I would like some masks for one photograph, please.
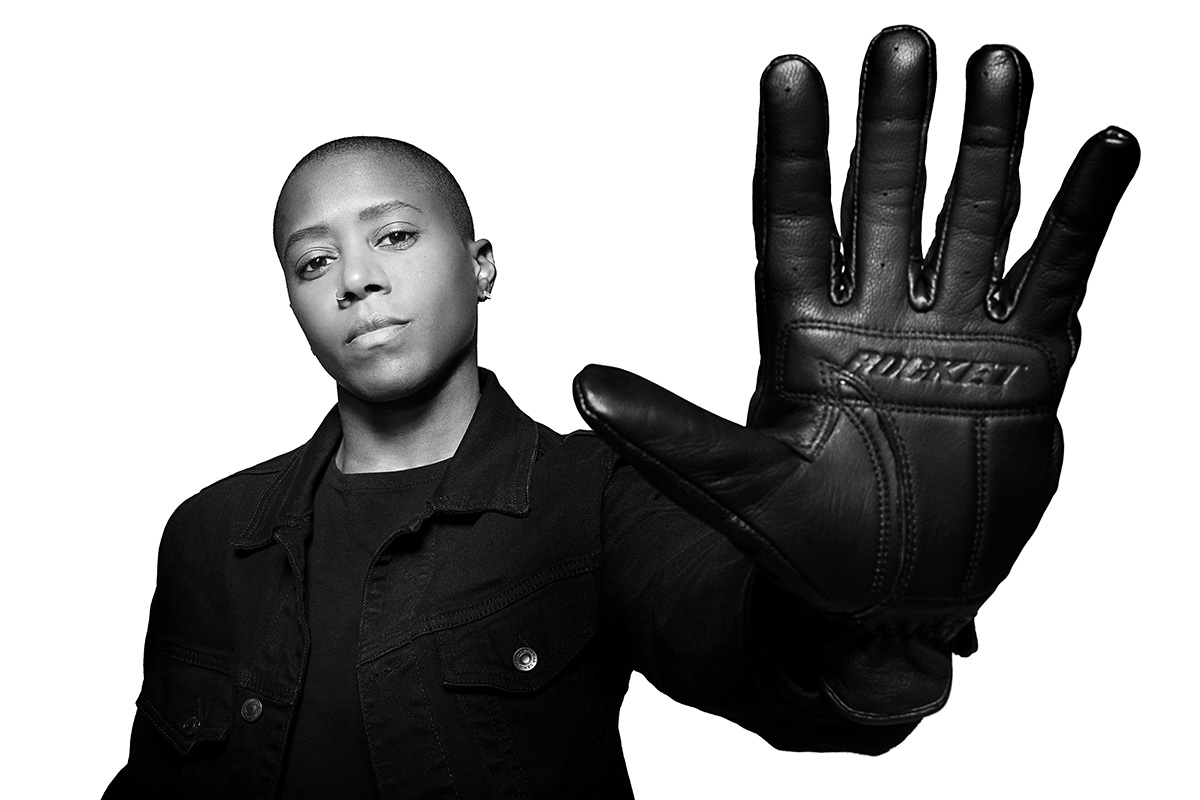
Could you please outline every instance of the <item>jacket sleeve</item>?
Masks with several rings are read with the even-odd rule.
[[[204,572],[205,565],[197,566],[189,555],[187,543],[196,527],[188,522],[195,510],[194,498],[179,506],[168,522],[159,546],[157,564],[157,584],[150,607],[143,661],[143,683],[132,725],[128,762],[111,781],[103,796],[104,800],[124,800],[128,798],[204,796],[198,782],[185,776],[180,752],[193,751],[189,760],[197,766],[210,760],[210,751],[227,737],[228,703],[212,701],[212,696],[223,698],[230,684],[226,673],[178,662],[181,668],[165,676],[162,652],[171,648],[172,630],[195,624],[196,616],[180,612],[182,596],[199,595],[196,582],[185,580],[182,576]]]
[[[141,707],[135,712],[131,735],[128,761],[112,780],[103,795],[103,800],[132,800],[136,798],[178,796],[179,781],[177,760],[166,738],[157,730]],[[153,646],[155,600],[152,601],[150,623],[146,644],[147,653]]]
[[[845,751],[880,755],[902,741],[917,724],[863,725],[840,716],[821,692],[807,662],[806,642],[813,641],[798,614],[789,612],[788,601],[764,581],[757,581],[752,565],[727,539],[665,498],[624,461],[618,461],[604,493],[602,590],[608,625],[630,655],[631,667],[642,673],[654,686],[677,701],[726,718],[758,734],[777,749],[797,751]]]

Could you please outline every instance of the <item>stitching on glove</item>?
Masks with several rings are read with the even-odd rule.
[[[1067,333],[1070,344],[1070,352],[1072,363],[1075,359],[1079,348],[1079,344],[1075,336],[1075,329],[1077,322],[1078,311],[1082,304],[1085,287],[1081,287],[1074,297],[1072,301],[1070,312],[1067,316]]]
[[[1043,221],[1033,245],[1029,251],[1018,261],[1018,265],[1025,261],[1026,267],[1018,274],[1016,284],[1011,292],[1009,302],[998,310],[994,309],[991,303],[987,303],[987,312],[989,317],[997,322],[1006,322],[1012,316],[1019,304],[1025,286],[1031,272],[1037,267],[1041,252],[1048,238],[1048,233],[1057,223],[1057,216],[1056,209],[1053,204]]]
[[[892,415],[880,407],[878,395],[860,377],[839,369],[838,380],[863,396],[866,400],[854,406],[864,405],[876,415],[878,428],[883,434],[896,465],[897,492],[895,513],[900,522],[899,539],[899,565],[894,593],[901,596],[907,587],[917,558],[918,544],[915,512],[911,500],[913,495],[910,465],[905,444],[898,424]],[[849,418],[858,419],[846,398],[837,397],[833,400]],[[877,485],[884,485],[877,473]]]
[[[952,177],[942,213],[936,221],[935,242],[937,246],[936,250],[928,265],[921,265],[929,269],[922,269],[922,274],[928,272],[927,278],[929,283],[929,308],[936,305],[947,238],[944,233],[950,226],[957,199],[959,182],[956,169],[956,174]],[[914,281],[910,270],[910,293],[909,297],[910,305],[915,305]]]
[[[857,267],[860,252],[859,241],[859,206],[863,117],[862,113],[871,55],[878,37],[871,42],[864,59],[859,86],[855,144],[852,154],[852,180],[847,183],[850,194],[850,210],[849,230],[844,232],[844,240],[848,245],[848,257],[843,259],[842,270],[847,288],[845,303],[849,303],[855,294]],[[831,282],[830,295],[834,305],[841,305],[833,293]],[[837,275],[831,275],[831,281],[835,279]]]
[[[895,456],[898,460],[902,493],[899,499],[903,516],[902,540],[904,547],[902,562],[902,572],[898,581],[898,587],[901,592],[906,591],[915,566],[919,544],[917,535],[916,514],[912,501],[913,493],[911,470],[905,444],[899,426],[886,408],[877,407],[876,411],[885,422],[883,429],[895,451]]]
[[[821,672],[820,679],[826,691],[826,695],[844,715],[860,721],[884,721],[896,723],[912,721],[940,710],[945,704],[948,698],[950,681],[946,681],[944,689],[938,698],[924,705],[909,709],[902,712],[875,712],[865,711],[853,708],[843,701],[829,680]],[[838,687],[843,687],[844,683],[838,682]]]
[[[871,460],[876,486],[876,500],[880,513],[876,563],[871,585],[872,596],[878,597],[883,594],[883,583],[886,572],[886,562],[888,551],[888,534],[891,509],[886,490],[886,482],[877,446],[868,433],[868,427],[857,412],[839,401],[835,401],[843,412],[843,417],[849,421],[857,431],[867,450]]]
[[[1011,232],[1019,210],[1020,185],[1019,178],[1019,164],[1022,151],[1028,104],[1026,100],[1027,88],[1027,79],[1019,55],[1009,48],[1008,55],[1012,58],[1017,77],[1016,107],[1017,111],[1016,128],[1017,133],[1009,149],[1008,166],[1005,181],[1005,215],[997,232],[992,267],[992,279],[989,286],[988,298],[1000,283],[1004,273],[1004,261],[1007,254]]]
[[[913,166],[915,181],[909,220],[910,237],[907,270],[911,275],[911,266],[915,262],[923,267],[923,257],[921,239],[921,226],[920,222],[923,210],[926,187],[925,155],[927,151],[929,128],[934,95],[936,87],[936,67],[932,59],[933,43],[927,36],[923,36],[931,55],[926,83],[926,91],[923,107],[924,111],[920,137],[919,156],[913,160]],[[931,302],[935,299],[936,293],[931,291]]]
[[[880,528],[878,538],[876,565],[872,579],[871,592],[873,596],[881,596],[883,592],[883,583],[886,572],[886,560],[888,552],[889,518],[892,511],[886,490],[887,485],[877,447],[868,433],[868,426],[856,408],[851,406],[843,399],[831,393],[831,401],[855,427],[867,448],[875,475],[877,506],[880,510]],[[839,380],[855,389],[869,398],[869,389],[853,375],[837,370]],[[900,544],[900,553],[903,558],[903,539]]]
[[[898,501],[902,524],[900,537],[901,545],[901,569],[897,579],[897,591],[902,594],[907,588],[917,558],[918,542],[915,510],[911,499],[914,495],[912,485],[911,470],[906,448],[898,423],[878,396],[865,381],[853,374],[844,373],[846,379],[850,380],[867,399],[871,408],[879,418],[879,426],[892,450],[892,454],[897,462],[899,489]]]
[[[1039,405],[1013,409],[989,408],[985,409],[974,406],[934,406],[922,404],[908,404],[885,402],[871,406],[879,410],[883,410],[915,416],[931,417],[938,416],[958,416],[972,418],[984,415],[994,417],[1028,417],[1053,416],[1057,405]],[[777,394],[789,400],[798,401],[802,400],[817,403],[825,400],[825,395],[811,392],[789,392],[780,390]],[[868,405],[865,401],[848,399],[846,403],[856,406]]]
[[[834,412],[836,406],[828,401],[817,404],[819,410],[816,423],[808,429],[813,433],[810,437],[800,439],[799,444],[806,450],[805,455],[812,460],[817,459],[831,436],[836,424]],[[836,399],[836,393],[835,372],[838,366],[826,360],[818,360],[818,366],[821,382],[824,388],[824,396],[828,399]]]
[[[842,252],[842,241],[835,229],[830,235],[830,280],[829,293],[831,301],[834,305],[843,305],[849,302],[853,295],[853,285],[852,272],[848,271],[847,264]],[[846,294],[844,298],[839,297],[835,290],[839,286],[838,276],[845,276],[845,280],[841,282],[846,288]]]
[[[1006,179],[1005,204],[1005,216],[997,236],[996,247],[993,255],[992,274],[984,305],[987,316],[1000,324],[1011,318],[1022,286],[1029,270],[1022,272],[1018,285],[1007,301],[1000,299],[1004,282],[1004,261],[1008,251],[1012,229],[1019,211],[1020,190],[1019,165],[1023,147],[1024,131],[1028,110],[1026,77],[1021,58],[1011,51],[1017,75],[1017,97],[1016,106],[1018,113],[1016,124],[1017,136],[1009,153],[1009,167]]]
[[[986,470],[987,465],[986,438],[987,417],[985,415],[975,420],[976,457],[976,515],[974,537],[969,561],[960,592],[960,598],[967,596],[973,583],[981,554],[987,516],[987,493]]]

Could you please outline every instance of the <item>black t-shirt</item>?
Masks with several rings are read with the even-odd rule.
[[[338,797],[343,800],[380,797],[370,760],[357,686],[356,652],[366,572],[377,550],[390,535],[421,513],[450,461],[445,461],[409,470],[394,472],[343,474],[331,461],[316,491],[313,508],[313,531],[306,558],[306,602],[310,634],[310,651],[299,704],[294,718],[280,796],[287,799]]]

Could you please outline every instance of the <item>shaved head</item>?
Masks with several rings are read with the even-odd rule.
[[[281,190],[274,213],[273,236],[278,251],[282,232],[280,228],[283,199],[294,178],[310,164],[322,162],[343,155],[366,155],[393,160],[403,166],[414,178],[417,189],[438,199],[444,207],[460,237],[468,243],[474,240],[473,220],[467,201],[457,180],[439,160],[421,149],[409,143],[384,137],[356,136],[334,140],[319,146],[303,157],[291,171]]]

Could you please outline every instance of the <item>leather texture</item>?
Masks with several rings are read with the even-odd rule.
[[[922,252],[920,217],[925,187],[924,157],[935,83],[935,44],[919,28],[897,27],[883,30],[870,44],[862,69],[856,142],[843,195],[840,236],[830,201],[827,94],[817,68],[800,56],[777,57],[763,73],[753,210],[758,262],[756,276],[761,362],[746,427],[724,420],[629,372],[592,364],[576,377],[575,398],[585,420],[669,497],[727,535],[795,606],[797,636],[809,637],[812,662],[828,698],[849,718],[866,723],[895,723],[928,715],[945,704],[951,680],[951,651],[967,655],[974,649],[973,616],[1009,572],[1056,490],[1064,449],[1056,410],[1080,341],[1077,314],[1099,246],[1140,157],[1136,138],[1115,126],[1088,139],[1072,165],[1031,249],[1004,274],[1008,238],[1019,206],[1018,168],[1033,82],[1028,60],[1012,46],[988,44],[967,63],[965,115],[958,161],[928,252]]]

